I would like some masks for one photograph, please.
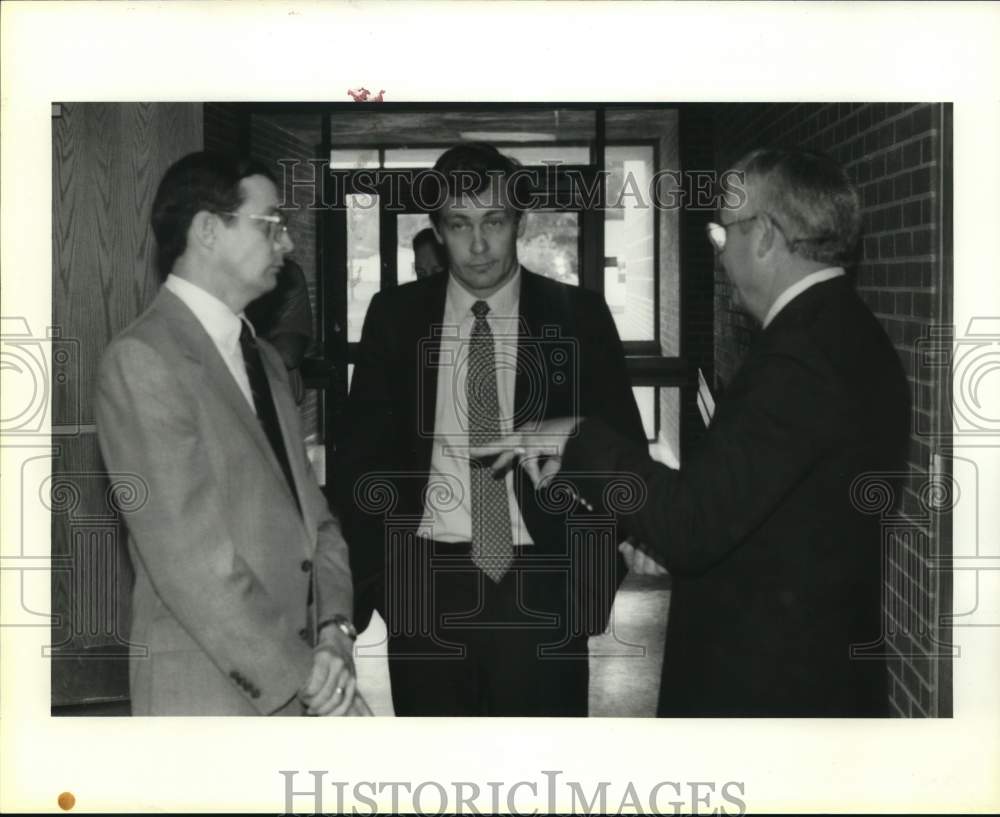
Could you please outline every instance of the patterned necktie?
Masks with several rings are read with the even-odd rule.
[[[301,514],[301,508],[283,439],[277,413],[256,340],[246,320],[241,320],[240,344],[257,416],[274,452],[287,481],[289,488]]]
[[[472,460],[470,467],[472,534],[472,557],[475,564],[496,583],[500,582],[513,560],[513,541],[506,480],[493,478],[488,464]],[[471,333],[466,387],[469,439],[470,446],[482,445],[500,437],[499,408],[493,334],[485,317],[491,308],[485,301],[475,301],[471,309],[476,317]]]

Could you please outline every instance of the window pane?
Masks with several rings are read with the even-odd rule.
[[[434,147],[436,148],[390,149],[385,150],[384,168],[431,168],[446,148],[442,147]]]
[[[348,281],[348,342],[356,342],[360,340],[364,317],[371,299],[380,286],[379,219],[379,201],[377,196],[366,194],[346,195],[348,259],[347,269]]]
[[[654,272],[655,250],[654,212],[649,191],[653,172],[653,148],[649,146],[610,147],[606,148],[606,162],[609,173],[607,188],[608,209],[605,214],[605,295],[622,339],[628,341],[655,340],[655,283]]]
[[[654,387],[633,387],[633,392],[640,414],[647,439],[651,441],[655,440],[657,436],[656,419],[656,402],[658,389]]]
[[[579,285],[579,214],[570,212],[532,210],[523,215],[526,220],[524,232],[517,242],[518,256],[522,265],[534,272],[573,285]]]
[[[400,214],[397,218],[397,282],[401,284],[416,280],[416,275],[412,242],[415,235],[422,230],[431,226],[430,217],[425,214]]]
[[[375,168],[379,167],[378,149],[365,148],[350,149],[339,148],[330,150],[330,168],[335,169],[352,169]]]

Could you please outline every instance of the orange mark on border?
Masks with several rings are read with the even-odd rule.
[[[70,792],[64,792],[59,795],[57,800],[59,807],[65,811],[69,811],[75,806],[76,800],[74,795]]]

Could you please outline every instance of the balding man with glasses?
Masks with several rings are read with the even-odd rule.
[[[368,709],[356,689],[353,661],[352,585],[345,542],[308,465],[298,413],[280,356],[267,342],[257,338],[243,311],[251,301],[274,288],[286,254],[293,250],[272,174],[260,164],[205,152],[186,156],[166,171],[153,203],[152,222],[164,284],[149,309],[111,343],[101,361],[96,399],[97,429],[107,470],[142,481],[146,501],[123,513],[135,575],[131,614],[130,692],[133,715],[366,714]]]
[[[859,196],[841,168],[828,157],[806,151],[763,150],[750,153],[737,166],[745,172],[745,195],[708,227],[708,236],[742,306],[763,328],[722,399],[703,443],[675,472],[651,460],[647,453],[593,418],[553,420],[533,435],[515,434],[475,453],[493,459],[497,472],[517,464],[542,483],[557,471],[637,474],[649,489],[645,506],[618,521],[674,577],[658,711],[661,716],[863,717],[889,714],[881,606],[883,550],[879,518],[858,499],[864,480],[885,480],[906,462],[911,399],[899,356],[877,320],[858,297],[846,272],[858,244],[861,220]]]

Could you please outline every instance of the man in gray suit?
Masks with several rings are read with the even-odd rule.
[[[151,307],[109,345],[99,368],[96,408],[101,450],[109,472],[134,474],[148,486],[148,501],[125,515],[135,576],[130,639],[137,647],[130,660],[131,710],[138,715],[369,714],[356,686],[353,662],[352,585],[344,537],[309,469],[297,410],[280,357],[268,343],[257,338],[242,311],[251,301],[273,288],[285,255],[294,249],[278,207],[278,190],[266,166],[209,153],[196,153],[179,160],[165,174],[153,203],[152,223],[165,282]]]

